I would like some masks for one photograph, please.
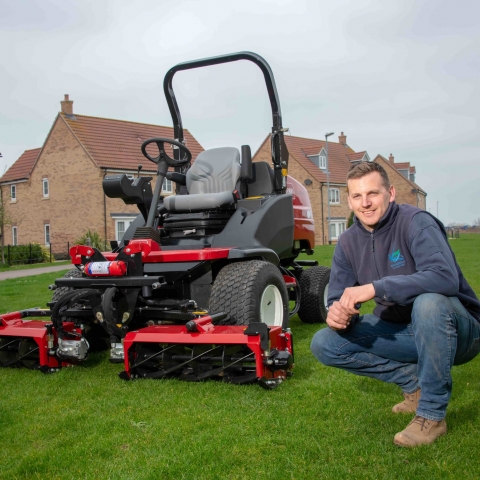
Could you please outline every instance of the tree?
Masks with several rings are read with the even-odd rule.
[[[480,217],[478,218],[477,218],[473,221],[473,225],[478,226],[480,226]]]
[[[5,256],[4,252],[5,238],[5,226],[12,224],[12,219],[9,213],[6,208],[3,196],[3,190],[0,186],[0,238],[1,260],[2,264],[5,264]]]
[[[13,216],[7,207],[7,202],[11,199],[10,195],[6,196],[2,187],[0,185],[0,241],[1,259],[1,263],[5,264],[5,233],[5,227],[19,224],[22,220],[22,216],[17,214]]]
[[[352,211],[349,216],[347,223],[347,228],[348,228],[353,225],[354,222],[353,218],[354,216],[354,212]]]
[[[106,249],[106,240],[96,231],[91,231],[89,228],[82,236],[76,239],[74,243],[78,245],[87,245],[91,246],[100,250]]]

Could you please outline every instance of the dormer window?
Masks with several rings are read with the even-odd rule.
[[[48,178],[44,178],[42,179],[43,189],[43,198],[49,198],[49,182]]]
[[[319,154],[315,155],[308,155],[308,158],[319,168],[323,170],[325,170],[327,161],[326,154],[324,150],[322,148],[322,150]]]

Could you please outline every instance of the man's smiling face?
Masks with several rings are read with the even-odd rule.
[[[395,190],[392,185],[387,189],[382,180],[381,174],[375,171],[356,179],[349,179],[347,183],[348,191],[348,202],[350,207],[363,226],[369,231],[373,231],[376,226],[382,217],[386,212],[390,203],[395,200]]]

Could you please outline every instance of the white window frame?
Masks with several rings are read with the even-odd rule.
[[[44,234],[45,246],[50,246],[51,234],[50,228],[50,224],[44,224]]]
[[[18,245],[18,227],[16,226],[12,226],[12,245]]]
[[[124,234],[127,230],[133,221],[135,220],[136,216],[131,216],[133,217],[114,217],[115,223],[115,240],[119,242],[122,238]],[[120,236],[119,233],[119,224],[120,224],[123,223],[123,228],[124,226],[123,232]]]
[[[162,186],[162,194],[167,193],[173,193],[173,190],[172,181],[167,179],[165,177]]]
[[[330,220],[330,226],[329,224],[330,234],[330,240],[338,240],[338,238],[346,229],[347,220],[345,219],[341,220]],[[332,233],[332,226],[334,231]]]
[[[12,184],[11,186],[10,184],[10,199],[11,203],[15,203],[17,200],[17,191],[16,184]]]
[[[322,148],[322,150],[319,154],[313,155],[307,155],[307,156],[319,169],[326,170],[326,154],[324,150]]]
[[[329,191],[329,203],[332,205],[339,205],[340,203],[340,190],[337,188],[330,188]]]
[[[47,178],[43,178],[42,181],[42,190],[43,198],[49,198],[49,179]]]
[[[319,158],[319,162],[318,165],[320,169],[326,169],[326,156],[324,155],[319,155],[318,158]]]

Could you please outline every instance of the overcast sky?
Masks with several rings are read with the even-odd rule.
[[[370,157],[393,154],[397,162],[410,162],[417,170],[416,181],[427,193],[427,209],[445,222],[471,223],[480,216],[480,19],[479,0],[244,0],[240,2],[221,0],[100,0],[0,0],[0,153],[0,176],[25,150],[42,146],[66,92],[74,102],[74,113],[165,125],[172,123],[163,94],[163,78],[169,67],[184,61],[244,50],[254,51],[266,58],[274,73],[282,107],[283,125],[290,128],[291,135],[323,139],[326,132],[346,132],[348,145],[357,151],[367,150]],[[271,116],[263,78],[257,67],[249,62],[237,63],[178,73],[173,81],[184,124],[204,147],[251,145],[254,152],[271,129]]]

